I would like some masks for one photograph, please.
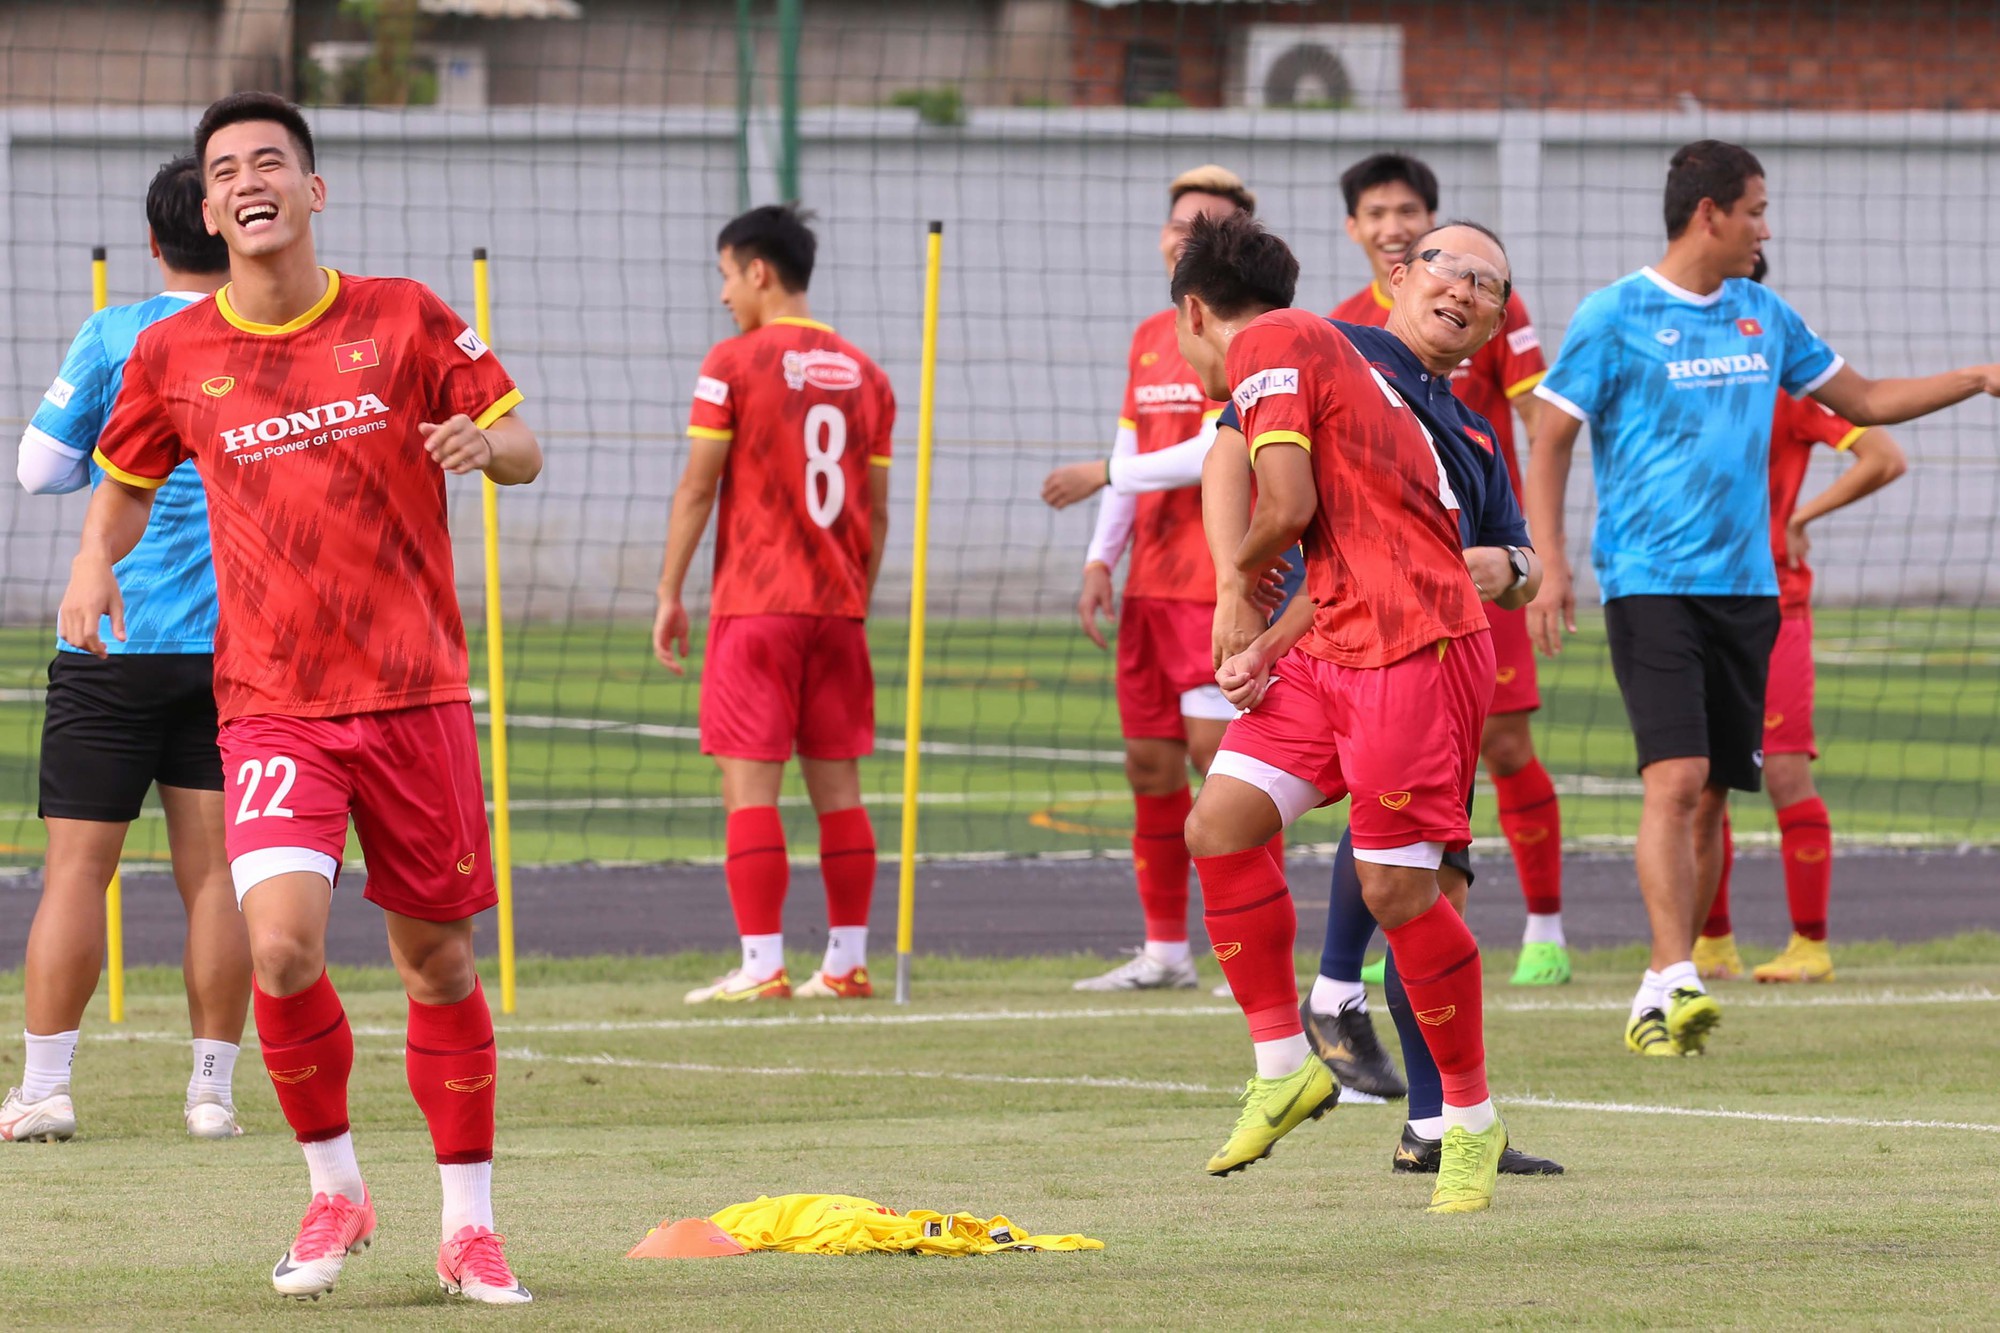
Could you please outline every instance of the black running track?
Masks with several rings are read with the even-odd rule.
[[[918,876],[917,946],[920,953],[1002,956],[1113,952],[1137,944],[1138,918],[1129,862],[1079,861],[925,863]],[[655,954],[732,948],[734,935],[719,867],[523,869],[515,874],[517,948],[525,955]],[[1979,927],[2000,928],[2000,851],[1839,853],[1831,913],[1836,939],[1917,941]],[[1642,941],[1647,933],[1629,856],[1586,855],[1566,861],[1565,920],[1571,944],[1587,947]],[[135,874],[125,882],[127,964],[177,963],[184,934],[178,899],[164,875]],[[1774,854],[1742,852],[1736,862],[1733,915],[1739,938],[1780,946],[1788,933],[1780,865]],[[333,912],[329,956],[346,964],[387,963],[380,913],[359,899],[360,876],[344,877]],[[1483,857],[1469,912],[1476,934],[1498,944],[1517,940],[1523,911],[1511,867]],[[38,875],[0,878],[0,967],[18,966],[40,885]],[[824,906],[815,870],[796,866],[786,924],[793,947],[816,947],[824,937]],[[1316,937],[1324,918],[1328,862],[1295,858],[1290,877],[1301,908],[1301,943]],[[893,933],[896,874],[885,865],[875,901],[879,936]],[[482,952],[492,947],[490,912],[479,923]]]

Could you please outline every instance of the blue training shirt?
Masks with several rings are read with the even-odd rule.
[[[1685,291],[1646,267],[1592,294],[1578,308],[1554,365],[1535,391],[1540,398],[1590,426],[1598,511],[1593,537],[1593,564],[1605,600],[1632,595],[1778,595],[1770,540],[1768,454],[1777,390],[1804,397],[1830,379],[1844,363],[1776,292],[1747,279],[1730,279],[1708,297]]]
[[[192,460],[177,466],[156,495],[144,537],[114,568],[124,602],[127,640],[115,639],[107,616],[99,632],[108,651],[115,654],[213,653],[217,618],[217,597],[206,496]],[[135,304],[95,311],[77,333],[55,381],[44,395],[27,430],[31,440],[68,458],[89,460],[120,389],[126,361],[141,330],[204,298],[189,293],[166,293]],[[91,486],[101,483],[104,474],[93,459],[89,464]],[[59,650],[80,652],[58,636]]]
[[[1395,335],[1382,328],[1329,319],[1407,403],[1423,423],[1461,505],[1458,516],[1462,547],[1532,545],[1490,422],[1452,394],[1449,375],[1434,376]],[[1241,430],[1233,401],[1218,421],[1218,426]]]

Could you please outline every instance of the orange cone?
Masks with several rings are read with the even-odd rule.
[[[678,1221],[666,1222],[648,1232],[645,1238],[627,1254],[626,1258],[701,1258],[743,1255],[749,1251],[707,1218],[687,1218]]]

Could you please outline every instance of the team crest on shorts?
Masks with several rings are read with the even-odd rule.
[[[1400,810],[1409,804],[1412,798],[1412,793],[1408,791],[1397,791],[1382,794],[1378,797],[1379,803],[1390,810]]]
[[[468,853],[455,864],[459,873],[466,875],[472,875],[476,861],[476,854]]]

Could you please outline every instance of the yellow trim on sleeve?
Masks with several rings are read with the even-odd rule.
[[[1202,418],[1204,422],[1219,420],[1226,410],[1226,407],[1209,409],[1205,411]]]
[[[869,461],[870,465],[887,468],[892,466],[892,460],[891,456],[878,454],[870,456]]]
[[[768,322],[773,324],[788,325],[812,329],[831,333],[835,331],[832,326],[809,318],[797,317],[778,317]]]
[[[1120,416],[1117,423],[1119,429],[1124,430],[1136,430],[1137,423],[1134,420]]]
[[[524,395],[517,388],[511,390],[475,418],[475,424],[481,431],[489,427],[524,401]]]
[[[93,451],[94,461],[113,479],[130,486],[150,490],[156,490],[164,485],[168,478],[150,478],[131,473],[117,466],[99,449]]]
[[[1868,427],[1854,426],[1833,446],[1838,451],[1847,451],[1863,435],[1867,433]]]
[[[690,425],[687,429],[687,433],[690,438],[724,441],[733,440],[733,429],[714,428],[695,425]]]
[[[1542,382],[1548,371],[1543,370],[1525,378],[1508,387],[1504,391],[1505,397],[1511,400],[1529,393]]]
[[[1311,441],[1309,437],[1299,432],[1280,430],[1261,433],[1250,445],[1250,453],[1253,459],[1258,449],[1268,444],[1286,443],[1295,444],[1309,452],[1311,448]]]
[[[321,298],[307,311],[283,325],[266,325],[245,319],[236,312],[230,302],[229,295],[232,284],[226,284],[216,292],[215,299],[217,310],[229,324],[241,331],[261,336],[278,336],[302,330],[318,320],[336,300],[340,289],[340,274],[335,270],[322,266],[321,270],[327,277],[327,288]]]

